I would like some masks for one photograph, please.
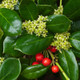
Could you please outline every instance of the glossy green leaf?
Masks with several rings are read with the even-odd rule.
[[[78,80],[79,76],[79,71],[78,73],[79,69],[78,71],[78,66],[75,56],[71,50],[67,50],[69,51],[62,51],[62,53],[59,53],[59,62],[64,71],[70,79],[71,80]],[[65,80],[65,78],[62,79]]]
[[[71,49],[76,57],[80,58],[80,51],[74,48]]]
[[[22,76],[23,76],[28,79],[35,79],[40,77],[46,73],[49,67],[45,67],[41,64],[38,65],[30,66],[23,70],[25,71],[22,72]]]
[[[0,26],[2,29],[5,35],[12,36],[19,35],[21,32],[21,20],[17,13],[11,10],[5,8],[1,8],[0,11]]]
[[[9,58],[5,60],[2,64],[0,68],[0,80],[16,80],[18,77],[21,71],[21,65],[19,60],[14,58]]]
[[[54,32],[58,32],[59,33],[64,32],[69,30],[69,25],[70,27],[71,22],[66,16],[62,15],[51,15],[53,16],[49,16],[49,21],[47,22],[47,26],[48,30],[54,33]]]
[[[76,21],[72,23],[70,31],[73,32],[80,31],[80,21]]]
[[[71,35],[70,40],[70,42],[73,47],[78,50],[80,50],[80,31],[76,32],[75,32]]]
[[[51,43],[53,39],[53,36],[48,36],[44,38],[40,37],[38,37],[35,35],[27,35],[27,34],[23,36],[18,39],[17,40],[15,44],[15,48],[14,46],[15,50],[16,50],[20,51],[25,54],[31,55],[35,55],[36,53],[40,52],[48,47]]]
[[[36,4],[31,0],[21,0],[20,6],[20,10],[19,10],[22,18],[28,20],[32,20],[37,19],[38,15],[38,10]]]
[[[65,4],[64,9],[64,14],[68,16],[70,19],[75,20],[80,19],[80,0],[70,0]]]
[[[22,25],[21,20],[17,13],[11,10],[5,8],[1,8],[0,11],[0,26],[2,29],[5,35],[12,36],[19,35],[21,32],[21,23]]]
[[[18,57],[21,55],[23,55],[18,51],[14,50],[14,44],[16,40],[16,37],[7,37],[4,39],[3,46],[3,53],[7,54],[11,56]]]

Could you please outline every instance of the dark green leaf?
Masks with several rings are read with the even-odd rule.
[[[77,21],[73,22],[71,26],[71,30],[69,31],[73,32],[80,31],[80,21]]]
[[[66,3],[70,0],[62,0],[63,4],[63,5],[68,4]]]
[[[75,49],[76,48],[73,48],[71,49],[76,57],[80,58],[80,51]]]
[[[51,5],[38,5],[38,10],[40,15],[44,15],[44,16],[48,15],[47,16],[51,14],[53,14],[54,8],[53,9]]]
[[[54,32],[58,32],[59,33],[64,32],[69,30],[69,25],[70,27],[71,22],[66,16],[62,15],[51,15],[53,16],[49,16],[49,21],[47,22],[47,26],[48,30],[54,33]]]
[[[0,80],[16,80],[18,77],[21,71],[21,65],[19,60],[14,58],[9,58],[5,60],[2,64],[0,68]]]
[[[19,35],[21,32],[21,20],[17,13],[11,10],[5,8],[1,8],[0,11],[0,26],[5,34],[5,35],[12,36]]]
[[[36,4],[31,0],[22,0],[20,6],[20,13],[22,18],[28,20],[32,20],[37,19],[38,15],[38,10]]]
[[[1,28],[0,29],[0,39],[1,39],[4,33],[3,32]]]
[[[47,16],[53,14],[54,13],[54,9],[58,8],[57,7],[57,3],[56,5],[57,0],[37,0],[38,6],[39,14],[42,15],[46,16],[47,14]]]
[[[3,43],[3,53],[7,54],[11,56],[18,57],[22,54],[21,53],[15,50],[14,49],[14,42],[16,41],[16,37],[6,37]]]
[[[75,32],[71,35],[70,40],[70,42],[73,47],[78,50],[80,50],[80,31],[76,32]]]
[[[57,1],[58,0],[37,0],[38,4],[42,4],[45,5],[45,4],[53,6],[53,9],[55,5]]]
[[[20,60],[22,68],[21,70],[23,71],[28,65],[29,67],[29,62],[30,62],[28,58],[20,58]],[[25,54],[24,57],[26,56]]]
[[[80,0],[69,0],[65,6],[64,7],[64,14],[68,16],[70,19],[75,20],[80,19]]]
[[[70,50],[68,51],[62,51],[62,53],[59,53],[59,62],[64,71],[70,79],[71,80],[78,80],[79,74],[78,65],[75,57],[72,51]],[[65,78],[62,79],[65,80]]]
[[[39,52],[40,52],[45,49],[49,46],[53,38],[53,36],[48,36],[44,38],[38,37],[35,35],[27,35],[27,34],[23,36],[18,39],[17,40],[15,44],[15,50],[21,51],[22,53],[30,55],[34,55]]]
[[[23,76],[28,79],[35,79],[40,77],[46,73],[49,67],[45,67],[41,64],[38,65],[30,66],[25,69],[22,73],[22,77]]]

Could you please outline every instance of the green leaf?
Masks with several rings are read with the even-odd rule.
[[[62,15],[52,15],[50,16],[49,17],[49,21],[47,22],[47,26],[48,30],[54,33],[54,32],[58,32],[59,33],[64,32],[69,30],[69,25],[70,27],[71,22],[66,16]]]
[[[69,0],[64,7],[64,14],[68,16],[70,19],[75,20],[80,19],[80,0]]]
[[[37,0],[39,13],[41,15],[47,16],[53,14],[54,13],[54,9],[58,8],[57,7],[57,0]]]
[[[4,33],[3,32],[1,28],[0,29],[0,39],[1,39]]]
[[[79,69],[78,71],[78,65],[75,57],[72,51],[70,50],[66,51],[62,51],[62,53],[59,53],[59,62],[64,71],[70,79],[71,80],[78,80],[79,76],[79,71],[78,73]],[[62,79],[65,80],[65,78]]]
[[[80,58],[80,51],[75,49],[76,48],[73,48],[71,49],[76,57]]]
[[[14,46],[15,50],[16,50],[20,51],[25,54],[31,55],[35,55],[35,54],[40,52],[48,47],[51,43],[53,39],[53,35],[52,37],[51,35],[44,38],[41,37],[37,37],[36,35],[29,35],[25,34],[27,35],[22,36],[19,38],[17,40],[15,44],[15,48]]]
[[[20,4],[20,10],[19,10],[22,18],[28,20],[32,20],[37,19],[38,15],[38,10],[36,4],[31,0],[22,0]]]
[[[30,66],[23,70],[25,71],[22,72],[22,76],[23,76],[28,79],[36,79],[40,77],[46,73],[49,67],[45,67],[41,64],[38,65]]]
[[[72,23],[70,31],[73,32],[80,31],[80,21],[76,21]]]
[[[7,37],[4,39],[3,46],[3,53],[7,54],[11,56],[18,57],[22,55],[19,51],[14,50],[14,44],[16,40],[16,37]]]
[[[64,7],[65,5],[65,4],[70,0],[64,0],[62,1],[63,5]]]
[[[21,65],[19,60],[14,58],[9,58],[5,60],[2,64],[0,68],[0,80],[16,80],[18,77],[21,71]]]
[[[55,3],[56,5],[57,0],[37,0],[38,4],[41,4],[46,5],[44,4],[51,5],[54,9]]]
[[[78,50],[80,50],[80,31],[76,32],[74,32],[70,37],[70,42],[73,47]]]
[[[53,9],[51,5],[38,5],[38,10],[40,15],[48,16],[49,15],[53,13],[54,9],[54,7]]]
[[[5,8],[1,8],[0,11],[0,26],[2,29],[5,35],[11,36],[20,35],[21,31],[21,23],[22,25],[21,20],[17,13],[11,10]]]

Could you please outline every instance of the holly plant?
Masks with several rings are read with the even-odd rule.
[[[79,71],[80,73],[80,0],[35,0],[0,0],[0,80],[49,80],[56,80],[57,77],[59,78],[57,80],[80,80]],[[49,75],[56,76],[56,78],[54,78],[50,79]],[[46,79],[43,77],[47,77]]]

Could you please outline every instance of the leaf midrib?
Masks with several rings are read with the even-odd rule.
[[[31,16],[31,17],[33,21],[34,19],[31,13],[27,7],[26,7],[29,12]]]
[[[59,23],[61,24],[56,24],[46,25],[49,26],[55,26],[64,24],[68,24],[66,23]]]
[[[6,20],[8,24],[13,25],[6,19],[8,18],[4,18],[6,17],[0,12],[0,15]]]

